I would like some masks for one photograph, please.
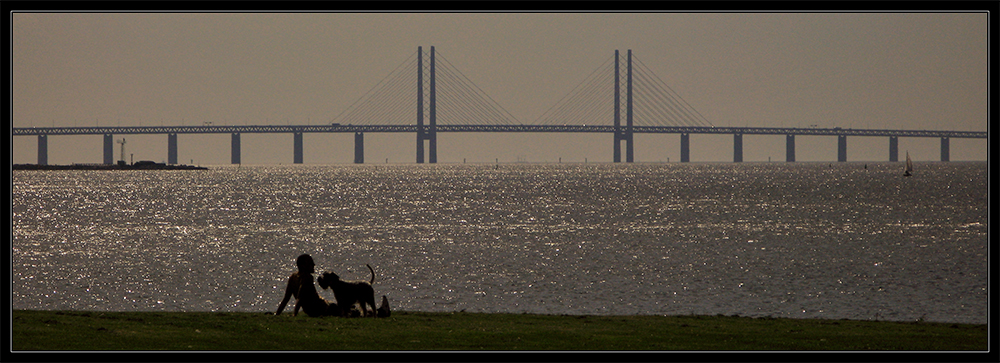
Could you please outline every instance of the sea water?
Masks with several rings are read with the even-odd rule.
[[[385,294],[394,310],[617,315],[701,315],[986,323],[988,311],[988,167],[986,162],[918,163],[914,177],[903,177],[902,163],[847,163],[512,164],[219,166],[207,171],[12,171],[12,308],[112,311],[218,311],[263,312],[276,310],[298,254],[312,254],[318,271],[331,270],[348,279],[369,281],[368,263],[374,268],[376,300]],[[320,295],[334,299],[327,289]]]

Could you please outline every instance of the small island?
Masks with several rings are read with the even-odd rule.
[[[12,164],[12,170],[209,170],[205,167],[178,164],[180,165],[171,165],[144,160],[129,164],[120,161],[116,164],[83,164],[61,165],[16,164]]]

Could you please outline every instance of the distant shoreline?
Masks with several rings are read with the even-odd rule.
[[[12,164],[12,170],[209,170],[205,167],[185,165],[169,165],[161,163],[147,162],[140,162],[132,164],[83,164],[61,165],[16,164]]]

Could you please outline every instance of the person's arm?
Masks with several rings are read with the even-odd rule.
[[[283,299],[280,304],[275,315],[280,315],[283,311],[290,299],[293,295],[295,291],[292,285],[299,285],[295,283],[297,281],[295,273],[291,276],[290,276],[287,284],[285,293]],[[296,311],[297,313],[298,306],[296,306]]]

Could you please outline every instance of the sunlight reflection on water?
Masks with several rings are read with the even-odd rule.
[[[554,164],[532,165],[459,165],[220,167],[207,171],[15,171],[12,176],[12,225],[13,309],[39,309],[218,311],[274,311],[298,253],[312,253],[320,270],[333,270],[348,279],[369,279],[366,262],[376,268],[376,294],[387,295],[395,309],[423,311],[520,312],[554,314],[695,314],[967,322],[986,323],[987,163],[936,163],[923,165],[920,177],[900,178],[897,164],[825,164],[745,163],[741,164]]]

